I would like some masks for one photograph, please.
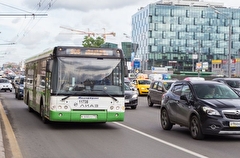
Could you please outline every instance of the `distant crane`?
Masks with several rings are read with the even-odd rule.
[[[107,33],[105,32],[105,28],[102,29],[104,29],[104,33],[96,33],[97,35],[101,35],[104,39],[105,40],[106,40],[106,36],[109,35],[116,36],[116,33],[112,32]]]
[[[91,32],[90,33],[88,29],[88,32],[78,30],[66,27],[62,26],[59,27],[61,28],[72,31],[76,32],[80,34],[84,34],[82,35],[86,34],[89,36],[87,37],[94,36],[95,36],[95,33]]]
[[[105,31],[105,27],[104,29],[103,27],[104,31],[103,33],[99,33],[89,32],[89,29],[88,32],[74,29],[62,26],[59,27],[61,28],[75,32],[79,33],[80,34],[84,34],[82,35],[87,34],[89,38],[91,36],[99,35],[103,37],[104,41],[106,40],[106,36],[109,35],[116,36],[116,33],[112,32],[106,33]]]

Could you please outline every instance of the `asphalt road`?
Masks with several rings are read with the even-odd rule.
[[[175,125],[171,131],[165,131],[160,127],[159,110],[159,106],[149,107],[147,105],[146,98],[143,96],[139,97],[139,104],[136,110],[126,109],[126,116],[124,122],[117,122],[101,124],[79,123],[59,123],[43,124],[39,116],[35,113],[29,113],[26,106],[22,100],[15,99],[13,91],[12,93],[0,92],[2,103],[13,130],[22,154],[24,158],[104,158],[133,158],[131,157],[144,158],[148,157],[153,158],[174,158],[172,157],[185,158],[205,157],[214,158],[224,158],[228,157],[235,158],[239,158],[239,154],[240,136],[223,136],[219,137],[215,136],[210,136],[201,141],[193,140],[187,128],[176,126]]]

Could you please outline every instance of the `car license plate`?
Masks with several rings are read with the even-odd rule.
[[[240,127],[240,122],[229,122],[229,126],[232,127]]]
[[[129,103],[129,100],[125,99],[125,103]]]
[[[81,119],[97,119],[97,115],[81,115]]]

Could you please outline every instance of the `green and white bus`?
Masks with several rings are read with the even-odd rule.
[[[49,121],[56,122],[104,122],[123,121],[125,112],[124,85],[124,77],[127,76],[127,68],[123,51],[120,49],[104,48],[90,48],[82,47],[58,46],[52,49],[32,57],[25,60],[25,76],[24,101],[27,106],[29,111],[35,111],[40,114],[43,122],[45,123]]]

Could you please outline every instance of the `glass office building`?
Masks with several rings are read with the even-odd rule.
[[[206,71],[211,71],[211,60],[223,60],[231,58],[238,58],[240,50],[240,8],[225,8],[222,3],[208,3],[195,0],[175,1],[163,0],[148,5],[139,9],[137,13],[132,16],[132,42],[138,44],[138,49],[135,57],[142,59],[142,70],[150,70],[152,66],[157,67],[171,66],[176,70],[189,71],[196,70],[196,62],[204,62],[209,64],[205,67]]]

